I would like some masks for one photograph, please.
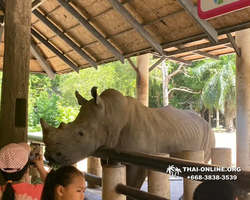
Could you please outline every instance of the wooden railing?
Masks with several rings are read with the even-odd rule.
[[[146,168],[146,169],[153,170],[165,173],[170,164],[182,169],[184,167],[217,167],[216,165],[212,165],[203,163],[199,163],[175,158],[165,158],[154,155],[150,155],[143,153],[132,152],[119,149],[112,149],[104,147],[100,147],[92,156],[108,160],[117,163],[122,163],[130,165],[135,165]],[[242,171],[240,172],[227,172],[226,175],[236,175],[238,180],[232,180],[233,183],[241,190],[245,192],[250,192],[250,171]],[[116,191],[122,194],[135,198],[142,197],[142,195],[146,199],[152,199],[151,194],[128,186],[121,184],[116,186]],[[85,173],[86,181],[89,181],[93,183],[101,186],[102,181],[101,177],[97,177],[91,174]],[[214,172],[210,171],[208,172],[195,172],[197,176],[199,174],[203,175],[222,175],[226,172]],[[43,143],[42,138],[38,136],[29,135],[28,140],[36,142]],[[189,176],[193,175],[193,172],[186,172],[179,173],[179,176],[186,178]],[[161,200],[166,199],[155,195],[153,199],[157,200]],[[148,193],[149,197],[145,197]]]

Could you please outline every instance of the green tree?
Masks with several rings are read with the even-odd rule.
[[[102,65],[98,67],[98,70],[91,68],[81,70],[79,74],[75,73],[66,74],[61,76],[60,90],[62,97],[68,102],[64,101],[63,105],[72,106],[77,106],[77,101],[75,97],[74,92],[77,90],[83,97],[87,99],[92,99],[90,91],[93,86],[98,86],[98,94],[105,90],[109,88],[113,88],[119,91],[125,95],[135,96],[136,82],[135,76],[136,76],[135,72],[127,61],[123,64],[125,65],[121,66],[120,62],[116,62]]]
[[[30,75],[29,102],[29,117],[28,122],[29,128],[29,132],[39,131],[41,130],[40,121],[41,116],[52,126],[58,126],[60,122],[69,122],[74,120],[79,111],[79,106],[74,93],[77,89],[86,99],[91,99],[90,89],[94,86],[98,86],[98,93],[100,93],[106,89],[112,88],[116,89],[125,95],[135,96],[135,72],[126,60],[123,66],[118,62],[111,63],[99,66],[98,70],[91,68],[81,70],[79,74],[73,72],[68,74],[61,75],[57,75],[54,80],[49,79],[46,75],[40,75],[34,74]]]
[[[41,130],[40,123],[40,118],[42,117],[52,125],[57,126],[58,124],[54,117],[59,117],[61,113],[58,111],[57,106],[57,102],[59,101],[60,97],[60,92],[58,89],[58,82],[59,80],[57,76],[56,76],[55,80],[51,80],[48,76],[45,75],[31,74],[29,80],[29,101],[28,114],[29,112],[28,120],[29,132],[37,131]]]
[[[210,76],[209,80],[205,84],[202,93],[202,101],[205,107],[211,110],[214,108],[217,110],[217,115],[219,110],[223,113],[225,113],[225,126],[227,131],[233,131],[234,127],[233,119],[235,118],[236,103],[235,80],[235,72],[236,74],[235,65],[235,55],[229,55],[227,56],[221,56],[219,61],[209,60],[205,62],[200,64],[191,70],[195,76],[201,77],[209,71]]]

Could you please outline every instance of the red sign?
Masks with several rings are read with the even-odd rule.
[[[234,11],[240,9],[250,6],[250,0],[198,0],[198,14],[201,19],[207,19],[221,15]]]

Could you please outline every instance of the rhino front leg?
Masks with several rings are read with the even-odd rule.
[[[147,170],[144,168],[138,167],[136,166],[126,165],[126,170],[127,178],[126,176],[127,185],[135,188],[140,189],[142,185],[145,180],[147,174]],[[136,200],[133,198],[127,197],[127,200]]]

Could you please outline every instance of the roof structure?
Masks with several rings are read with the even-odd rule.
[[[214,18],[207,21],[202,20],[198,17],[196,8],[197,0],[95,0],[34,0],[32,4],[31,32],[32,38],[31,45],[30,68],[30,73],[46,73],[51,76],[54,74],[62,74],[90,67],[96,67],[101,64],[111,62],[118,60],[123,63],[125,59],[130,57],[148,53],[152,53],[156,56],[176,62],[189,64],[193,61],[210,57],[214,59],[218,59],[220,55],[228,54],[236,52],[240,54],[234,41],[234,32],[240,30],[250,27],[250,8],[246,8],[238,11]],[[0,53],[0,70],[3,66],[4,40],[3,32],[4,28],[4,23],[2,23],[0,34],[1,38]],[[0,20],[4,18],[5,2],[0,0],[0,6],[2,11]]]

